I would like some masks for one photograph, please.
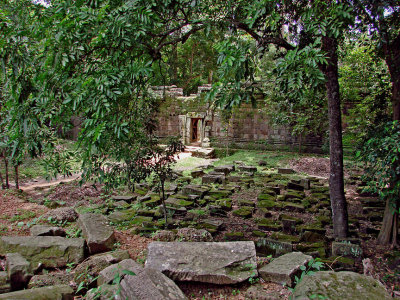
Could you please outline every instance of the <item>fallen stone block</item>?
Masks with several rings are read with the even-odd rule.
[[[64,267],[68,263],[80,263],[84,258],[84,247],[85,243],[84,239],[78,238],[70,238],[43,236],[38,237],[34,236],[22,236],[12,237],[4,236],[0,238],[0,255],[4,255],[7,253],[19,253],[30,262],[33,271],[40,265],[46,268]]]
[[[66,273],[62,272],[64,273],[54,273],[38,275],[34,275],[29,282],[28,287],[29,289],[33,288],[37,288],[41,287],[59,285],[69,285],[69,283],[73,280],[74,274],[70,272],[71,273]]]
[[[227,175],[235,170],[235,166],[233,165],[225,165],[223,166],[218,166],[214,168],[214,171],[216,172],[225,173],[223,174]]]
[[[362,254],[362,250],[360,246],[358,245],[345,242],[332,242],[332,256],[336,256],[355,257],[360,257]]]
[[[34,225],[30,230],[30,234],[33,236],[59,236],[63,237],[66,236],[66,233],[63,228],[59,227],[43,225]]]
[[[223,184],[225,181],[225,175],[217,175],[207,174],[202,177],[202,184],[213,184],[211,183],[218,184]]]
[[[11,291],[11,286],[9,280],[8,275],[6,271],[0,271],[0,294],[5,293],[7,293]]]
[[[281,256],[275,259],[270,263],[262,267],[259,271],[260,276],[267,282],[273,282],[292,287],[294,282],[293,282],[295,275],[301,272],[300,267],[305,265],[313,258],[300,252],[293,252]]]
[[[40,288],[24,290],[8,293],[0,294],[0,300],[48,300],[62,299],[63,300],[74,300],[74,290],[70,286],[66,285],[58,285],[56,286],[44,287]]]
[[[147,268],[158,270],[174,280],[185,281],[194,281],[211,283],[216,284],[233,284],[245,281],[252,276],[257,275],[256,264],[256,255],[254,242],[250,241],[241,241],[239,242],[221,242],[215,243],[205,242],[201,243],[181,242],[153,242],[148,247],[148,257],[145,266]]]
[[[99,254],[92,256],[80,264],[75,268],[74,277],[75,283],[79,284],[83,281],[88,277],[94,278],[98,276],[100,272],[106,268],[111,265],[119,262],[125,259],[129,259],[129,254],[127,250],[121,250]]]
[[[186,297],[176,284],[170,279],[168,277],[157,271],[152,269],[145,269],[139,273],[135,276],[126,275],[120,284],[121,288],[120,295],[121,299],[130,299],[134,300],[145,299],[170,300],[170,299],[179,300],[183,300],[187,299]]]
[[[20,290],[26,288],[28,283],[30,279],[33,275],[31,271],[30,263],[19,253],[8,253],[6,256],[6,264],[7,274],[11,284],[11,290],[13,291]]]
[[[135,200],[136,200],[137,196],[135,195],[118,195],[116,196],[112,196],[112,199],[115,201],[127,201],[125,202],[130,203]]]
[[[296,173],[293,169],[287,168],[278,168],[278,174],[292,174]]]
[[[262,256],[266,256],[271,255],[274,257],[276,257],[293,251],[293,247],[291,242],[284,242],[271,239],[259,239],[256,243],[256,247],[257,255]]]
[[[82,235],[86,240],[89,250],[89,254],[94,254],[112,250],[115,241],[114,230],[107,224],[107,219],[104,215],[91,213],[89,213],[80,215],[78,221],[78,225],[82,230]]]
[[[345,272],[321,271],[309,276],[305,276],[301,282],[296,287],[294,291],[293,298],[297,300],[306,300],[315,295],[324,299],[341,299],[345,300],[362,299],[376,300],[393,299],[388,293],[383,285],[378,281],[371,277],[352,272],[344,271]]]
[[[99,274],[97,280],[97,285],[100,286],[104,284],[108,284],[112,282],[115,278],[117,276],[121,278],[124,275],[128,275],[123,271],[129,271],[135,273],[136,275],[143,271],[143,267],[142,266],[131,259],[125,259],[118,263],[114,264],[111,265],[102,270]]]

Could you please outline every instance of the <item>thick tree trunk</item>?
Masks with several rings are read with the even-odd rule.
[[[400,61],[400,33],[392,44],[386,45],[384,46],[385,60],[387,64],[391,78],[392,84],[392,95],[393,121],[400,121],[400,67],[399,69]],[[378,242],[383,245],[393,244],[393,246],[397,246],[398,226],[398,210],[400,205],[398,197],[395,203],[390,203],[389,199],[386,200],[386,205],[381,230],[378,236]]]
[[[330,142],[330,174],[329,183],[334,233],[335,237],[347,238],[348,232],[348,218],[347,205],[344,192],[343,159],[342,132],[342,127],[340,101],[338,74],[337,40],[330,37],[323,37],[323,48],[326,52],[328,57],[328,65],[321,66],[326,78],[326,83],[328,103]]]

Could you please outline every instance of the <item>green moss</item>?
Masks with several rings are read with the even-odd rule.
[[[300,239],[298,236],[294,236],[285,234],[278,232],[274,232],[273,234],[272,232],[271,238],[280,241],[293,242],[297,243],[301,240]]]
[[[232,208],[232,200],[228,198],[224,199],[221,199],[216,201],[215,204],[219,206],[222,209],[226,211],[230,211]]]
[[[263,193],[259,195],[258,194],[257,200],[260,201],[273,201],[273,203],[276,199],[277,198],[273,195]]]
[[[252,235],[256,237],[266,237],[267,235],[267,233],[257,230],[253,230],[255,231],[252,231]]]
[[[258,207],[256,208],[277,208],[281,207],[280,203],[277,203],[273,201],[268,200],[265,200],[257,202],[256,206]]]
[[[250,218],[252,215],[253,207],[244,206],[240,208],[236,210],[235,210],[232,212],[234,216],[236,216],[244,218]]]
[[[239,241],[244,240],[244,233],[242,232],[229,232],[231,233],[227,233],[224,235],[224,239],[230,241]]]

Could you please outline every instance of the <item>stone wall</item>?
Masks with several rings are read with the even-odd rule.
[[[285,146],[297,147],[298,141],[296,137],[292,137],[290,129],[283,127],[277,128],[270,125],[268,121],[267,108],[263,100],[263,96],[259,95],[256,108],[246,103],[239,108],[233,109],[231,116],[227,121],[223,116],[224,112],[219,109],[211,107],[204,100],[204,92],[207,92],[212,86],[200,86],[197,94],[193,94],[187,97],[183,97],[183,90],[174,86],[164,86],[162,87],[152,87],[153,91],[160,99],[159,128],[157,133],[161,138],[180,135],[186,144],[198,144],[204,146],[225,146],[228,144],[235,147],[244,148],[250,147],[265,148],[271,148]],[[321,137],[309,136],[302,143],[306,150],[311,151],[320,151],[322,143]],[[198,131],[198,141],[192,140],[193,134],[193,125]]]

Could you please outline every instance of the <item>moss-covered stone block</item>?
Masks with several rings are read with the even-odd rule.
[[[239,206],[249,206],[254,207],[255,205],[255,203],[251,200],[243,199],[239,199],[238,202]]]
[[[194,203],[193,201],[189,201],[181,199],[173,198],[168,198],[165,202],[166,206],[175,207],[173,208],[178,208],[182,207],[187,208],[191,207],[195,204]]]
[[[276,198],[276,196],[268,194],[266,194],[262,193],[257,196],[257,200],[260,201],[270,201],[275,202]]]
[[[215,201],[215,204],[225,211],[230,211],[232,208],[232,200],[228,198],[223,198],[225,199],[220,199]]]
[[[245,240],[245,237],[243,232],[229,232],[231,233],[227,233],[224,235],[224,239],[228,241],[241,241]]]
[[[257,222],[257,225],[259,229],[269,231],[278,231],[282,230],[282,225],[273,220],[265,218],[263,218]]]
[[[242,206],[242,207],[238,209],[233,211],[232,214],[235,216],[245,218],[251,218],[253,210],[253,207],[246,206]]]
[[[267,235],[267,233],[262,231],[257,230],[253,230],[255,231],[252,231],[252,235],[256,237],[266,237]]]
[[[275,240],[286,242],[298,243],[300,242],[300,238],[298,236],[290,235],[278,232],[273,232],[270,237]]]

